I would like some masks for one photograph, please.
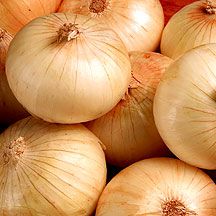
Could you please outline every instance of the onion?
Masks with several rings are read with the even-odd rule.
[[[35,18],[44,15],[54,12],[57,10],[61,2],[61,0],[0,0],[0,13],[1,17],[0,22],[0,27],[6,30],[12,34],[13,35],[14,35],[25,25],[30,21]]]
[[[212,180],[203,172],[197,168],[188,165],[176,159],[160,158],[153,158],[138,162],[125,169],[112,179],[103,192],[101,196],[97,207],[96,216],[111,216],[116,215],[121,216],[130,215],[145,216],[143,215],[172,216],[216,216],[216,186]]]
[[[157,89],[154,101],[154,112],[155,122],[161,136],[171,151],[182,160],[197,167],[208,169],[216,169],[216,146],[215,142],[216,136],[215,132],[216,128],[215,124],[216,122],[216,68],[216,44],[211,44],[207,45],[204,45],[187,52],[173,63],[169,67]]]
[[[132,163],[145,158],[164,155],[167,150],[155,126],[153,115],[153,100],[156,89],[162,75],[172,60],[169,58],[157,53],[133,52],[130,55],[132,67],[132,72],[133,76],[125,99],[120,101],[117,106],[113,108],[110,112],[98,119],[87,124],[86,126],[102,141],[106,148],[105,152],[108,162],[113,165],[122,167],[130,165]]]
[[[201,1],[197,1],[187,6],[182,9],[171,18],[169,22],[166,26],[163,32],[161,43],[161,53],[174,59],[175,59],[187,51],[197,46],[206,44],[211,43],[216,43],[216,13],[215,15],[216,9],[216,0],[207,1],[203,0]]]
[[[119,35],[129,51],[136,51],[140,50],[149,51],[154,51],[159,45],[162,32],[164,25],[164,19],[162,7],[159,0],[96,0],[63,0],[63,1],[59,10],[61,12],[69,11],[75,13],[86,15],[90,14],[97,19],[107,24],[111,28]]]
[[[59,215],[70,216],[91,215],[95,208],[99,197],[105,185],[106,179],[106,166],[104,154],[99,141],[91,132],[81,125],[60,125],[47,123],[29,117],[16,123],[7,129],[0,137],[1,148],[0,149],[0,179],[1,177],[0,186],[1,201],[0,208],[0,215],[9,215],[30,216],[34,215],[41,216],[61,216]]]
[[[182,8],[184,7],[184,6],[196,1],[197,0],[174,0],[176,1],[170,0],[160,0],[162,6],[164,11],[165,23],[166,24],[173,15]]]
[[[8,50],[9,44],[12,40],[12,36],[4,30],[0,29],[0,124],[10,124],[10,123],[25,117],[26,115],[27,117],[27,113],[24,109],[18,102],[14,96],[8,84],[5,72],[5,67],[6,55]]]
[[[63,123],[77,123],[92,120],[101,116],[112,109],[121,99],[127,90],[131,75],[131,67],[127,50],[118,36],[104,24],[101,24],[87,16],[59,13],[44,17],[38,18],[27,25],[16,35],[9,48],[6,66],[6,72],[10,87],[20,103],[31,113],[36,116],[50,122]]]

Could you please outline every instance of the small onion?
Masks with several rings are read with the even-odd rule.
[[[131,67],[127,50],[117,34],[106,26],[87,16],[59,13],[47,16],[38,18],[34,20],[27,25],[16,35],[9,48],[6,66],[6,73],[10,87],[18,100],[29,112],[38,117],[50,122],[63,123],[77,123],[96,119],[112,109],[121,99],[126,91],[131,77]]]
[[[176,159],[162,158],[153,158],[138,162],[125,169],[112,179],[103,192],[99,200],[96,212],[96,216],[133,216],[181,216],[216,216],[216,186],[212,180],[202,171],[197,168],[188,165]]]
[[[136,161],[146,158],[156,156],[163,156],[167,151],[167,150],[158,132],[154,122],[153,113],[153,100],[156,89],[161,77],[166,69],[172,61],[171,59],[162,55],[157,53],[131,52],[130,56],[132,67],[132,77],[128,93],[125,97],[125,99],[120,101],[110,112],[98,119],[87,124],[86,126],[102,141],[105,146],[105,153],[108,162],[116,166],[127,166]]]
[[[211,43],[216,43],[216,0],[207,1],[205,0],[200,0],[202,1],[197,1],[191,4],[186,6],[173,16],[168,23],[165,28],[162,35],[161,44],[161,53],[174,59],[175,59],[187,51],[195,47],[206,44]]]
[[[12,36],[4,30],[0,29],[0,124],[9,124],[27,116],[27,112],[24,109],[18,102],[12,92],[8,84],[8,83],[5,72],[5,65],[6,57],[9,45],[12,39]]]
[[[16,123],[8,128],[4,133],[0,135],[0,192],[1,196],[0,211],[0,215],[9,216],[34,216],[72,216],[91,215],[95,208],[99,197],[105,185],[106,179],[106,166],[104,154],[99,141],[88,129],[81,125],[63,125],[51,124],[37,120],[31,116]]]
[[[2,28],[14,35],[25,25],[30,21],[35,18],[40,16],[49,14],[56,11],[58,8],[61,2],[61,0],[0,0],[0,13],[1,17],[0,22],[0,28]]]
[[[216,102],[216,44],[210,44],[208,45],[204,45],[189,51],[183,55],[173,63],[169,67],[163,77],[157,89],[154,101],[154,112],[155,122],[161,136],[171,151],[182,160],[197,167],[208,169],[216,169]]]
[[[65,12],[67,11],[79,14],[88,15],[90,14],[97,19],[107,24],[111,28],[119,35],[129,51],[135,51],[139,50],[150,51],[154,51],[159,45],[162,32],[164,25],[164,17],[162,7],[159,0],[63,0],[59,12]]]
[[[165,23],[166,24],[173,15],[182,8],[186,5],[187,5],[193,2],[198,1],[196,0],[174,0],[176,1],[172,0],[160,0],[162,6],[164,11]]]

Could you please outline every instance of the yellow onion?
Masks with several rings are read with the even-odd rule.
[[[202,216],[216,216],[216,186],[212,180],[202,171],[197,168],[187,165],[179,160],[166,158],[153,158],[141,161],[134,164],[125,169],[112,179],[103,192],[99,200],[96,212],[96,216],[133,216]]]
[[[47,16],[38,18],[34,20],[27,25],[16,35],[9,48],[6,66],[6,72],[10,87],[20,103],[32,114],[50,122],[63,123],[77,123],[92,120],[101,116],[112,109],[121,99],[126,91],[131,77],[131,67],[127,50],[117,34],[106,26],[87,16],[59,13]]]
[[[91,15],[100,21],[105,23],[111,28],[119,35],[129,51],[135,51],[139,50],[150,51],[154,51],[159,45],[162,32],[164,24],[164,19],[163,10],[159,0],[94,0],[63,0],[63,1],[60,7],[59,12],[64,12],[68,11],[73,13],[87,15]]]
[[[200,0],[186,6],[173,16],[168,23],[165,28],[162,35],[161,44],[161,53],[174,59],[175,59],[187,51],[198,46],[210,43],[216,43],[216,0],[210,0],[208,1],[204,0]]]
[[[61,0],[0,0],[0,13],[1,17],[0,22],[0,28],[2,28],[14,35],[25,25],[30,21],[35,18],[40,16],[49,14],[56,11],[58,8],[61,2]]]
[[[132,66],[132,76],[128,92],[124,99],[119,102],[110,112],[98,119],[91,122],[86,125],[103,143],[105,147],[105,153],[108,163],[118,166],[125,166],[142,159],[155,156],[161,156],[165,154],[167,150],[158,132],[154,122],[153,111],[153,99],[158,84],[165,70],[173,60],[160,54],[151,52],[147,53],[143,52],[130,52],[130,58]]]
[[[2,29],[0,29],[0,124],[10,124],[10,123],[25,117],[26,115],[27,117],[27,113],[24,109],[18,102],[12,92],[8,84],[5,72],[5,65],[6,57],[9,45],[12,39],[12,37],[9,33]]]
[[[171,151],[182,160],[197,167],[208,169],[216,169],[216,146],[215,142],[216,136],[216,71],[216,44],[211,44],[207,45],[204,45],[189,51],[183,55],[173,63],[169,67],[163,77],[157,89],[154,101],[154,112],[155,122],[161,136]]]
[[[35,119],[31,116],[16,123],[8,128],[4,133],[0,135],[0,192],[1,196],[0,215],[9,216],[37,216],[72,216],[91,215],[95,208],[99,197],[105,185],[106,179],[106,166],[104,154],[98,138],[82,125],[63,125],[51,124]]]

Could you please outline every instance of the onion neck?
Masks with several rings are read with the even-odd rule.
[[[2,29],[0,29],[0,42],[3,41],[6,35],[6,31]]]
[[[73,24],[71,23],[67,24],[65,23],[62,27],[61,26],[57,32],[58,36],[57,38],[57,42],[59,43],[65,40],[68,41],[70,41],[78,37],[80,33],[79,28],[78,30],[77,24]]]
[[[178,216],[195,216],[198,214],[194,211],[192,211],[186,208],[184,204],[183,204],[177,200],[170,200],[172,201],[167,201],[162,204],[162,216],[175,216],[173,215]]]
[[[89,11],[92,13],[99,14],[101,14],[108,8],[109,2],[108,0],[91,0],[89,7]]]
[[[12,141],[8,144],[6,144],[3,155],[3,159],[4,165],[11,163],[15,165],[16,165],[22,156],[26,147],[26,144],[23,137],[20,137],[15,140]]]
[[[216,6],[214,5],[213,4],[211,0],[206,0],[206,4],[205,9],[206,13],[210,15],[215,14],[216,14]]]

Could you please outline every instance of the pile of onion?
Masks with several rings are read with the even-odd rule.
[[[35,18],[40,16],[49,14],[55,12],[58,8],[60,6],[61,0],[1,0],[0,3],[0,13],[1,11],[0,28],[1,28],[7,31],[11,34],[14,35],[25,25],[30,21]]]
[[[154,51],[158,46],[160,42],[162,32],[164,25],[164,19],[163,10],[159,0],[96,0],[63,0],[59,12],[70,12],[78,14],[86,15],[90,15],[94,17],[101,22],[105,23],[118,34],[126,46],[129,51],[136,51],[140,50],[147,51]]]
[[[9,45],[12,39],[12,37],[9,33],[4,30],[0,29],[0,125],[6,125],[16,121],[27,116],[27,112],[24,109],[18,102],[9,87],[6,76],[5,71],[5,65],[6,57]]]
[[[162,35],[161,44],[161,53],[174,59],[175,59],[187,51],[197,46],[206,44],[211,43],[216,43],[216,0],[200,0],[186,6],[173,16],[168,23],[165,28]]]
[[[155,122],[159,132],[164,141],[171,151],[180,159],[190,164],[201,168],[210,169],[216,169],[216,115],[216,44],[207,44],[189,51],[183,55],[170,65],[163,77],[157,89],[154,101],[154,112]]]
[[[106,168],[105,157],[98,138],[82,125],[63,125],[51,124],[35,119],[31,116],[16,123],[8,128],[4,133],[0,135],[0,191],[1,196],[0,211],[0,215],[18,215],[22,216],[39,215],[43,216],[48,215],[57,216],[62,215],[67,216],[74,215],[91,215],[96,207],[97,202],[106,182]]]
[[[90,17],[81,15],[75,15],[71,13],[57,13],[43,17],[37,18],[24,27],[14,38],[9,48],[6,66],[6,72],[10,87],[18,100],[29,112],[36,116],[49,122],[62,123],[78,123],[96,119],[112,109],[121,99],[124,95],[128,87],[131,76],[131,66],[127,50],[117,34],[105,25]]]
[[[158,156],[162,156],[167,153],[167,149],[162,140],[158,132],[154,122],[153,111],[153,100],[157,86],[165,70],[173,60],[160,54],[151,52],[147,53],[143,52],[130,52],[130,58],[132,66],[132,76],[128,91],[124,98],[108,113],[100,118],[85,125],[102,141],[105,147],[105,152],[107,160],[110,164],[123,167],[131,164],[139,160],[146,158]]]
[[[188,165],[176,159],[162,158],[151,158],[136,163],[123,170],[108,183],[99,200],[96,212],[96,216],[112,216],[116,215],[120,216],[131,215],[140,215],[181,216],[216,216],[216,186],[212,180],[202,171],[197,168]]]

